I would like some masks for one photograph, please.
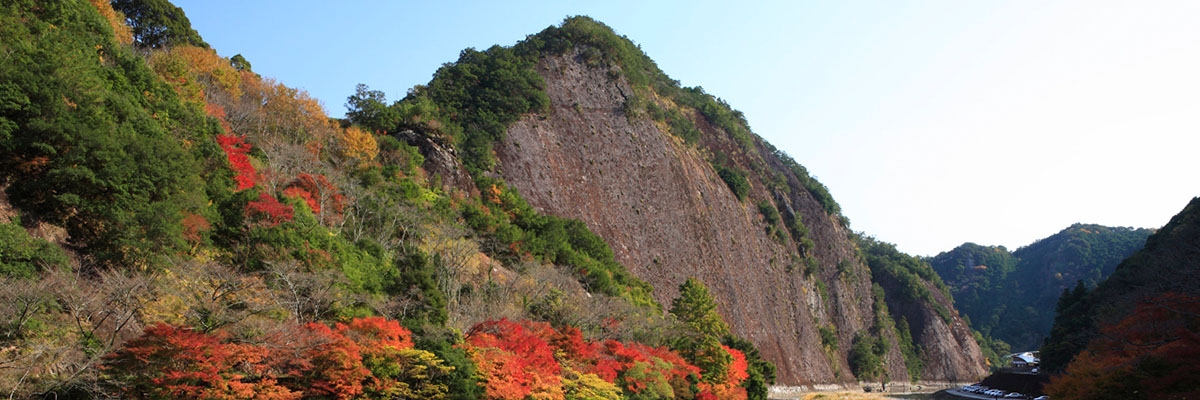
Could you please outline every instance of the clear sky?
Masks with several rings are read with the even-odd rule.
[[[686,86],[700,86],[745,113],[754,131],[791,155],[830,188],[854,228],[918,255],[933,255],[967,241],[1016,249],[1076,222],[1159,228],[1200,192],[1200,23],[1200,2],[1012,1],[757,1],[739,5],[710,1],[512,1],[355,1],[175,0],[207,42],[225,56],[242,53],[259,73],[306,90],[323,101],[331,115],[343,116],[345,99],[359,82],[399,99],[413,85],[426,83],[440,64],[454,61],[462,48],[509,45],[570,15],[590,15],[635,41],[666,72]]]

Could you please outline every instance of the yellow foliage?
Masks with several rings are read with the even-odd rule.
[[[338,128],[337,123],[328,117],[322,105],[305,91],[288,87],[269,78],[260,78],[247,71],[242,71],[245,102],[262,105],[256,112],[264,134],[284,139],[288,142],[300,144],[315,140],[322,145],[336,139]]]
[[[142,320],[148,324],[159,322],[181,324],[210,329],[241,322],[249,315],[273,307],[269,290],[258,276],[241,274],[219,265],[199,262],[188,262],[160,272],[152,291],[144,298],[140,299],[143,306],[141,310]]]
[[[374,135],[357,127],[352,126],[343,130],[340,139],[341,148],[343,156],[357,160],[360,166],[367,166],[371,165],[379,153],[379,147]]]
[[[374,385],[367,387],[367,391],[379,398],[416,399],[428,399],[432,400],[445,399],[449,388],[439,383],[436,377],[448,374],[455,368],[446,365],[432,352],[413,348],[397,349],[395,355],[386,359],[373,359],[369,357],[365,362],[374,371],[377,381]],[[372,365],[375,363],[386,363],[390,365]]]
[[[125,17],[122,13],[118,12],[113,9],[109,0],[88,0],[107,21],[113,30],[117,41],[122,44],[131,44],[133,40],[131,29],[125,23]]]
[[[211,49],[189,46],[176,46],[166,51],[155,52],[148,58],[152,69],[178,92],[185,101],[201,105],[207,104],[206,83],[212,87],[224,92],[233,98],[242,96],[242,76],[230,64],[228,60],[219,56]]]
[[[233,68],[228,59],[221,57],[212,49],[189,46],[176,46],[171,48],[169,52],[183,58],[188,64],[194,77],[212,79],[215,84],[234,98],[241,97],[241,77],[237,70]]]
[[[186,60],[178,54],[169,51],[153,52],[148,60],[152,69],[178,93],[183,101],[204,106],[206,98],[203,86],[198,82]]]
[[[567,368],[563,374],[563,387],[566,400],[617,400],[621,399],[621,390],[615,385],[604,380],[595,374],[581,374],[574,370]]]

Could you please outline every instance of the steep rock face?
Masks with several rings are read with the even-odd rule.
[[[580,219],[609,242],[618,261],[655,287],[655,299],[668,305],[682,282],[692,275],[707,283],[719,304],[719,310],[736,333],[752,341],[778,369],[779,384],[792,385],[853,381],[845,356],[855,333],[870,328],[873,322],[870,274],[857,258],[848,231],[802,188],[793,173],[785,172],[794,195],[772,193],[752,175],[749,199],[739,201],[697,148],[663,132],[650,118],[626,116],[625,102],[634,92],[620,74],[605,67],[587,66],[576,53],[544,59],[536,69],[545,79],[552,110],[542,115],[527,116],[509,128],[505,139],[495,147],[504,179],[540,212]],[[966,379],[983,374],[982,357],[964,324],[956,317],[962,329],[927,323],[919,342],[933,354],[968,353],[971,357],[946,357],[943,365],[928,363],[922,379]],[[774,200],[781,210],[790,209],[802,217],[816,246],[810,251],[819,266],[809,279],[793,269],[795,261],[789,244],[769,237],[753,200]],[[908,380],[901,355],[893,348],[884,358],[891,380]],[[701,116],[694,121],[705,134],[701,148],[718,149],[728,145]],[[840,348],[827,353],[818,333],[818,326],[836,327]],[[762,157],[769,168],[786,171],[784,164],[759,145],[759,153],[741,157]],[[853,273],[840,273],[833,267],[843,262]],[[826,282],[820,292],[815,280]]]
[[[909,323],[914,336],[914,342],[922,349],[923,371],[922,376],[930,379],[953,382],[974,382],[987,372],[985,359],[978,344],[973,338],[971,329],[954,310],[948,322],[934,308],[922,302],[901,299],[897,296],[889,296],[887,302],[889,308],[896,314],[903,316]],[[949,298],[935,288],[929,287],[934,302],[940,304],[950,304]],[[882,279],[879,284],[889,292],[899,291],[898,282]]]

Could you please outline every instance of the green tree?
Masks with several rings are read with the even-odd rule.
[[[744,200],[748,194],[750,189],[750,184],[746,177],[744,172],[735,168],[728,168],[724,166],[718,166],[717,171],[719,176],[727,185],[736,197],[740,200]]]
[[[673,300],[672,305],[669,311],[694,331],[700,334],[709,336],[720,337],[729,333],[729,327],[716,311],[716,304],[709,292],[708,287],[695,278],[689,278],[680,287],[679,297]]]
[[[114,9],[124,14],[131,29],[136,43],[146,47],[157,48],[179,45],[190,45],[207,48],[209,46],[191,26],[189,21],[182,9],[173,5],[167,0],[113,0],[111,4]]]
[[[0,277],[13,277],[28,278],[36,276],[38,272],[48,269],[65,266],[67,265],[67,256],[60,248],[46,241],[31,237],[18,223],[12,222],[0,224]]]
[[[183,105],[170,87],[155,78],[143,59],[128,49],[115,45],[106,21],[87,2],[11,2],[0,14],[0,53],[9,54],[9,62],[0,63],[0,157],[0,178],[12,184],[6,189],[10,201],[30,218],[65,227],[74,245],[100,264],[142,265],[182,247],[182,211],[199,209],[207,202],[202,191],[205,174],[212,177],[222,172],[203,173],[199,161],[212,158],[219,149],[210,137],[221,128],[197,109]],[[197,144],[185,147],[181,138]]]
[[[239,71],[252,71],[251,63],[247,60],[246,60],[242,54],[237,54],[230,58],[230,62],[233,67]]]
[[[356,87],[355,94],[348,97],[346,105],[347,111],[347,117],[352,123],[363,127],[370,131],[393,131],[400,120],[400,115],[398,109],[386,105],[386,96],[382,91],[370,90],[368,86],[360,83]]]
[[[729,327],[716,311],[716,304],[705,285],[695,278],[690,278],[680,286],[680,296],[673,300],[670,311],[686,328],[686,332],[672,341],[672,347],[702,370],[703,380],[715,383],[723,379],[733,358],[721,347],[720,338],[729,333]]]
[[[868,381],[884,377],[884,372],[882,361],[882,356],[886,351],[886,342],[883,340],[870,335],[860,334],[856,336],[852,345],[848,360],[851,371],[859,380]]]

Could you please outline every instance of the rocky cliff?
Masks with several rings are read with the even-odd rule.
[[[854,382],[847,356],[856,333],[878,328],[871,276],[842,218],[817,199],[791,161],[755,135],[747,141],[717,126],[700,111],[631,84],[621,66],[595,61],[586,47],[578,47],[541,59],[536,66],[550,101],[549,111],[526,116],[510,126],[503,140],[496,144],[497,172],[540,212],[582,220],[609,243],[619,262],[655,287],[654,298],[668,304],[679,284],[692,275],[704,281],[712,290],[721,312],[736,333],[752,341],[778,369],[779,385]],[[920,379],[968,381],[984,374],[983,357],[964,322],[959,317],[939,318],[929,304],[897,302],[894,312],[906,314],[924,361]],[[686,140],[653,111],[674,110],[700,131],[699,139]],[[882,358],[890,380],[911,379],[897,345],[892,345]],[[741,199],[717,170],[723,167],[744,172],[749,189]],[[822,340],[821,328],[834,332],[836,341]],[[945,308],[953,308],[948,297],[935,300]],[[897,341],[894,331],[883,330],[891,344]],[[899,296],[887,285],[881,285],[890,298]],[[650,103],[641,113],[636,102]],[[782,218],[771,216],[770,209],[778,210]]]

